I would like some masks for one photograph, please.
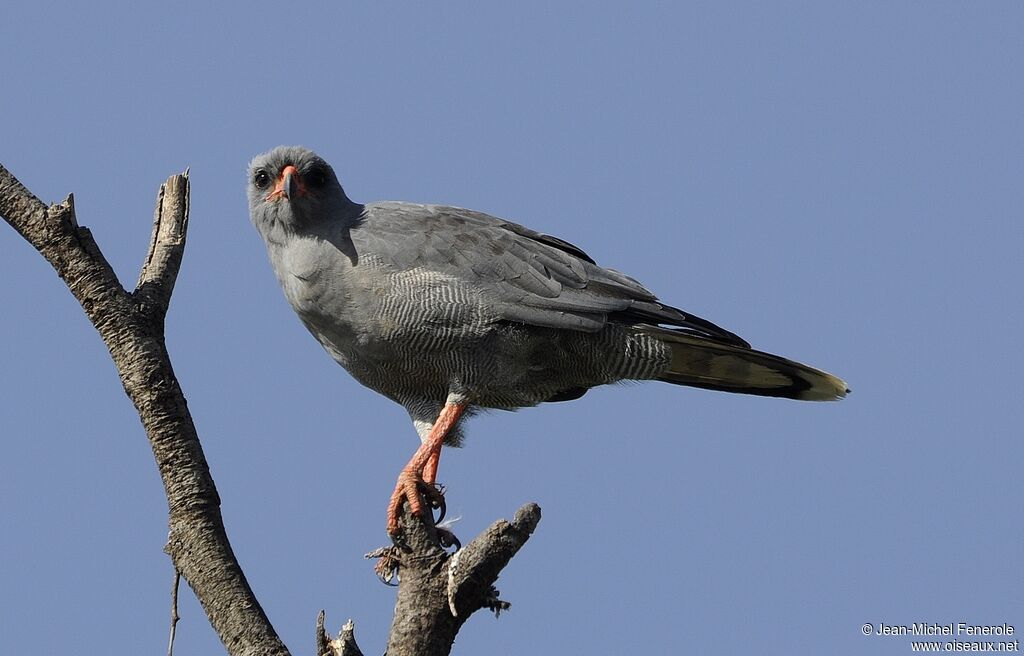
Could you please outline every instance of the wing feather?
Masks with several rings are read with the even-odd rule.
[[[636,280],[617,271],[600,267],[581,249],[568,242],[486,214],[455,207],[388,202],[369,205],[363,223],[353,230],[351,237],[399,271],[423,268],[466,280],[478,290],[501,319],[544,327],[592,332],[602,329],[609,322],[658,325],[684,333],[740,346],[748,346],[744,340],[710,322],[659,302],[654,294]]]

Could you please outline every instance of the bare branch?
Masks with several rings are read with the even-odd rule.
[[[330,643],[331,639],[325,627],[325,612],[322,608],[318,615],[315,634],[316,656],[334,656],[333,650]]]
[[[154,217],[154,224],[149,249],[136,288],[135,295],[150,311],[162,317],[166,313],[183,255],[188,225],[190,190],[188,171],[180,175],[171,177],[159,190]]]
[[[354,624],[350,618],[343,626],[335,645],[338,656],[364,656],[355,641],[354,634]]]
[[[178,612],[178,596],[180,580],[181,576],[179,571],[175,569],[171,600],[171,617],[167,656],[173,656],[173,651],[176,634],[176,626],[180,619]]]
[[[28,235],[45,234],[47,219],[47,206],[26,188],[4,167],[0,164],[0,215],[16,230],[31,243],[32,241]],[[69,196],[68,202],[72,201]]]
[[[330,636],[324,627],[325,614],[322,609],[318,615],[317,626],[317,656],[363,656],[354,638],[354,623],[350,618],[340,631],[337,639],[332,640]]]
[[[129,298],[87,228],[79,227],[75,218],[74,198],[69,195],[64,202],[47,207],[24,187],[7,169],[0,165],[0,215],[32,245],[53,267],[83,307],[92,322],[99,329],[104,320],[100,308],[113,303],[125,303]]]
[[[487,608],[497,613],[509,606],[497,599],[497,591],[492,587],[500,572],[531,536],[541,518],[540,507],[532,503],[523,506],[517,511],[512,523],[500,519],[463,549],[456,553],[457,559],[450,565],[448,598],[452,615],[467,616],[481,608]]]

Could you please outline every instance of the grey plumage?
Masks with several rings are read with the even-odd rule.
[[[328,353],[363,384],[406,406],[422,437],[447,401],[457,400],[473,407],[510,409],[581,396],[589,387],[630,379],[650,379],[726,391],[814,400],[841,398],[847,391],[844,381],[810,367],[751,349],[745,341],[712,323],[666,305],[633,278],[595,264],[582,250],[564,241],[482,213],[454,207],[388,202],[361,205],[348,199],[329,164],[313,153],[300,147],[281,147],[255,158],[250,165],[248,192],[252,220],[267,245],[270,261],[291,306]]]

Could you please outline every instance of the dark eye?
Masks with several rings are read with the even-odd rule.
[[[253,181],[258,189],[265,189],[270,185],[271,179],[268,173],[264,170],[260,168],[254,175]]]
[[[321,188],[325,186],[327,182],[327,171],[321,166],[313,166],[305,177],[309,186],[313,188]]]

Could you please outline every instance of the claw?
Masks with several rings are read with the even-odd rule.
[[[457,538],[454,533],[446,528],[436,527],[437,537],[442,547],[446,549],[454,545],[457,551],[462,548],[461,542]]]
[[[365,555],[369,559],[375,558],[379,560],[374,564],[374,570],[379,579],[386,585],[393,587],[398,586],[397,582],[391,582],[394,580],[400,581],[400,574],[399,570],[400,560],[396,547],[383,547]]]
[[[397,572],[397,566],[393,566],[382,558],[374,567],[374,571],[380,581],[390,587],[398,587],[399,583],[394,579],[398,579]]]
[[[432,487],[432,494],[428,494],[427,500],[432,509],[438,509],[438,515],[434,520],[435,525],[443,521],[446,515],[446,501],[444,495],[444,486],[436,484],[428,487]]]

